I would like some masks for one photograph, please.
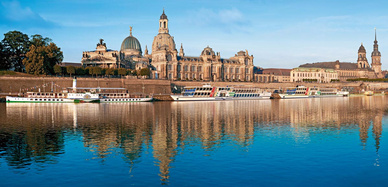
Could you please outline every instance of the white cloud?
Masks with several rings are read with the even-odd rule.
[[[190,11],[188,15],[190,16],[186,19],[190,24],[194,24],[198,26],[215,27],[225,31],[230,32],[235,30],[242,31],[248,31],[247,27],[248,28],[250,24],[249,22],[244,16],[242,12],[235,8],[231,9],[223,9],[215,11],[216,10],[201,8],[201,9],[194,11]]]

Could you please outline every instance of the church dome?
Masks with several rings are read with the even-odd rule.
[[[166,33],[159,33],[158,35],[154,37],[154,40],[152,46],[152,52],[165,49],[169,51],[175,51],[176,49],[175,43],[173,38],[170,34]]]
[[[123,41],[121,47],[121,51],[135,50],[141,52],[142,52],[140,43],[136,38],[131,35],[131,36],[126,37]]]
[[[358,52],[361,53],[359,52],[366,53],[366,51],[362,43],[361,46],[360,45]]]
[[[167,19],[167,17],[163,9],[163,12],[161,16],[160,15],[160,19]]]

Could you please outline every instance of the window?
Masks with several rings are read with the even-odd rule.
[[[239,73],[239,68],[236,68],[235,70],[236,72],[234,73]]]
[[[184,71],[188,71],[188,66],[186,64],[184,67]]]
[[[202,66],[198,66],[197,71],[200,72],[202,71]]]
[[[172,69],[172,65],[170,63],[167,67],[167,68],[170,72]]]
[[[177,71],[181,71],[181,65],[177,65]]]
[[[191,66],[191,71],[194,72],[196,71],[196,66],[192,65],[194,66]]]

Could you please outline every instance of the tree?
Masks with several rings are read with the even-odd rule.
[[[58,47],[48,38],[44,38],[39,35],[34,35],[31,41],[32,45],[30,46],[29,51],[25,54],[26,58],[22,60],[25,67],[27,73],[36,75],[43,74],[47,75],[48,74],[54,74],[54,66],[62,62],[63,58],[63,54],[59,47]]]
[[[127,70],[124,68],[119,68],[118,71],[118,75],[123,76],[125,76],[127,74]]]
[[[4,49],[9,52],[9,55],[7,59],[7,64],[10,64],[15,70],[16,71],[22,72],[24,68],[23,63],[24,58],[25,60],[25,55],[28,51],[30,46],[30,43],[28,35],[21,33],[23,32],[17,31],[10,31],[5,34],[4,33],[4,38],[2,41]]]
[[[97,66],[98,67],[93,67],[93,74],[97,75],[96,76],[97,78],[97,76],[102,74],[102,68]]]
[[[66,69],[67,73],[71,75],[70,76],[71,78],[72,74],[75,74],[76,70],[74,66],[67,66]]]
[[[149,76],[151,72],[150,71],[148,68],[142,68],[140,71],[140,75],[143,76]]]
[[[93,74],[93,68],[95,67],[88,66],[90,67],[86,67],[85,70],[85,74],[88,74],[93,76],[94,72]]]
[[[105,75],[111,76],[109,75],[114,75],[114,69],[112,68],[107,68],[105,72]]]
[[[5,49],[3,44],[0,41],[0,70],[7,70],[11,68],[12,66],[12,65],[8,59],[9,59],[9,52]]]
[[[62,67],[58,65],[55,65],[54,68],[54,73],[58,75],[62,74]]]
[[[76,74],[79,75],[85,75],[85,69],[83,67],[79,67],[77,68],[76,69]]]

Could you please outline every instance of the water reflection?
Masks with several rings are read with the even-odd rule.
[[[95,104],[0,104],[0,117],[5,120],[0,121],[0,159],[4,158],[8,165],[17,168],[25,168],[34,163],[56,163],[59,155],[64,154],[65,135],[82,137],[83,145],[94,155],[93,159],[98,159],[103,163],[106,158],[119,154],[130,166],[130,171],[141,160],[141,156],[150,149],[153,156],[157,161],[161,183],[166,185],[169,181],[171,165],[179,154],[192,145],[200,145],[201,149],[210,153],[226,144],[232,144],[242,148],[246,148],[253,144],[255,136],[274,133],[278,133],[280,127],[289,126],[296,140],[304,141],[308,140],[311,133],[324,133],[330,131],[340,131],[344,129],[358,129],[361,146],[365,147],[370,138],[368,135],[371,127],[376,153],[380,148],[380,140],[382,133],[382,122],[386,105],[386,97],[360,97],[356,98],[331,98],[288,100],[254,101],[196,102],[127,103]]]

